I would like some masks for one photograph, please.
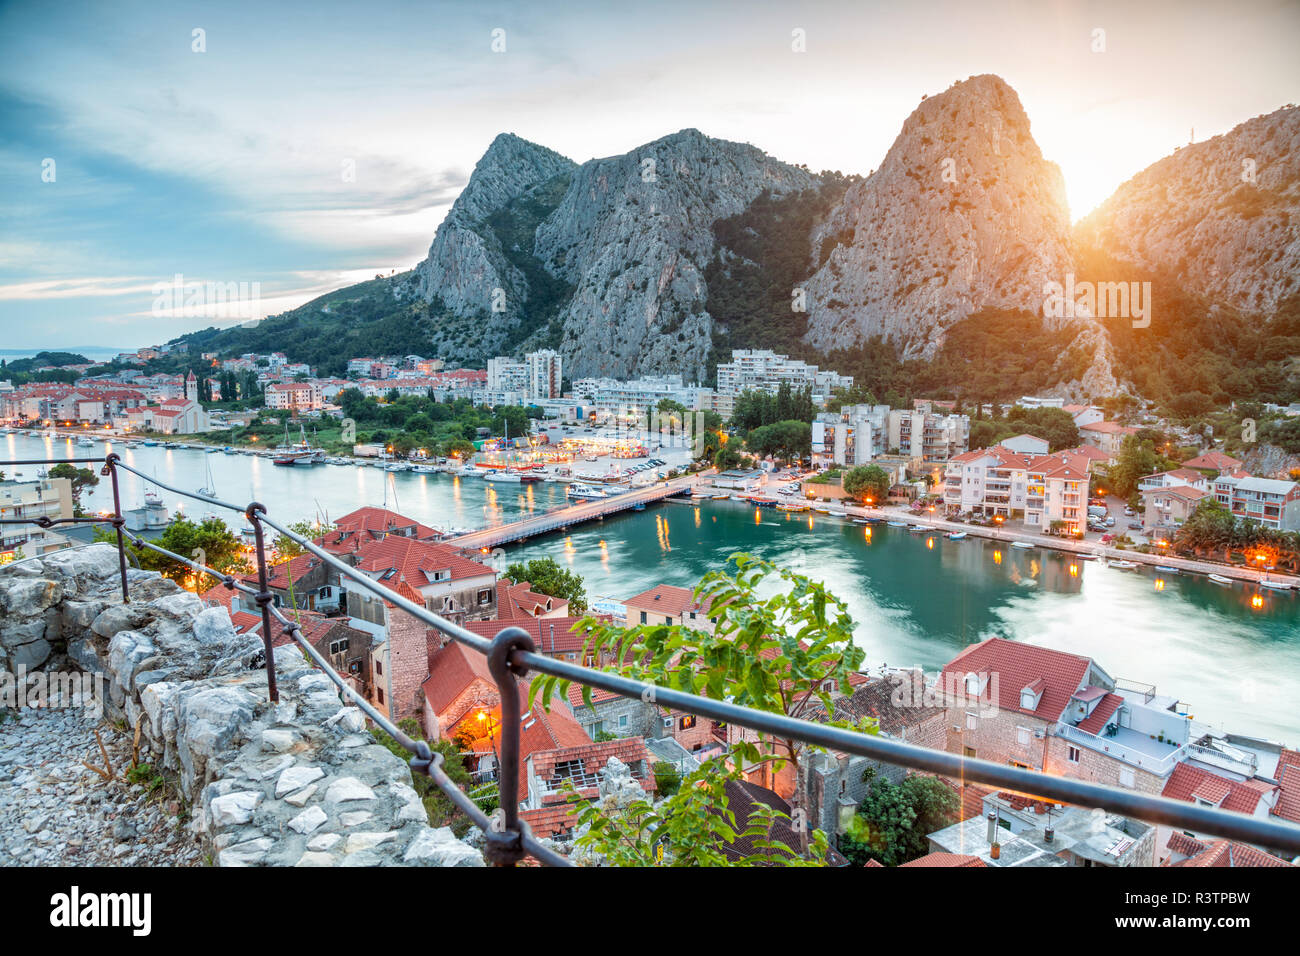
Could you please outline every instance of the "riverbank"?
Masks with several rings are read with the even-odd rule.
[[[1011,544],[1015,542],[1030,544],[1039,549],[1078,555],[1085,559],[1128,561],[1152,567],[1161,566],[1208,576],[1214,574],[1257,585],[1265,581],[1271,584],[1287,584],[1292,590],[1300,591],[1300,577],[1276,572],[1266,572],[1240,566],[1198,559],[1190,559],[1171,555],[1151,554],[1085,540],[1079,541],[998,527],[991,527],[954,522],[924,514],[919,515],[907,508],[878,508],[853,505],[845,501],[836,501],[834,510],[844,512],[848,518],[875,518],[883,520],[902,520],[911,525],[921,525],[939,532],[963,532],[969,537]],[[730,496],[730,500],[744,501],[740,496]]]

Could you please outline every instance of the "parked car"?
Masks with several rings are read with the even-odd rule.
[[[1127,526],[1129,529],[1141,531],[1142,527],[1142,523],[1137,521],[1130,521]]]
[[[1124,510],[1124,516],[1134,516],[1135,514],[1134,510],[1130,507],[1126,506]]]
[[[1104,519],[1103,524],[1107,527],[1114,527],[1116,520],[1113,516],[1108,516]]]

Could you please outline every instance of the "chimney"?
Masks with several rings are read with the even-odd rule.
[[[1048,825],[1044,830],[1044,843],[1052,843],[1054,839],[1054,828]]]
[[[987,813],[987,842],[991,845],[996,842],[998,842],[997,838],[998,822],[998,812],[995,808]]]
[[[551,651],[553,655],[555,652],[555,626],[553,622],[550,627]]]

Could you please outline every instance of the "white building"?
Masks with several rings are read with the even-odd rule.
[[[562,358],[558,352],[548,349],[529,353],[524,357],[527,374],[527,387],[529,398],[534,400],[560,398],[562,390]]]
[[[487,361],[487,390],[495,392],[516,392],[526,395],[529,385],[529,365],[525,362],[518,362],[506,357],[498,356]]]
[[[717,389],[719,393],[734,396],[746,390],[776,392],[781,384],[786,383],[793,389],[810,388],[815,395],[827,396],[836,388],[850,388],[853,383],[852,377],[821,370],[816,366],[778,354],[770,350],[752,350],[732,350],[732,362],[719,364],[717,370]]]
[[[38,481],[12,481],[0,483],[0,517],[7,519],[26,519],[35,520],[43,518],[54,520],[73,517],[73,503],[70,480],[66,478],[46,479]],[[68,541],[65,537],[33,524],[0,524],[0,565],[16,558],[19,548],[25,557],[37,556],[65,547]]]
[[[895,409],[889,412],[888,429],[888,444],[890,449],[896,449],[900,455],[931,462],[946,461],[966,451],[969,445],[969,416],[953,414],[944,415],[918,410]]]
[[[839,412],[827,412],[818,414],[811,427],[811,447],[814,466],[830,465],[853,466],[866,464],[889,450],[888,442],[890,405],[854,405],[842,407]]]
[[[1069,530],[1081,530],[1086,522],[1091,457],[1071,450],[1045,455],[1020,453],[1001,446],[986,449],[978,449],[955,457],[948,464],[942,491],[946,510],[951,514],[970,511],[1009,517],[1022,513],[1026,527],[1047,530],[1054,521],[1063,521]]]

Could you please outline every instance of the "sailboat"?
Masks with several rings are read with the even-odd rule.
[[[286,422],[284,443],[274,449],[272,461],[274,465],[281,466],[310,465],[323,461],[325,456],[322,450],[311,445],[307,440],[305,434],[305,426],[300,426],[300,441],[290,444],[288,434],[288,426]]]
[[[206,473],[206,485],[196,490],[197,494],[205,498],[216,499],[215,482],[210,465],[205,457]]]

